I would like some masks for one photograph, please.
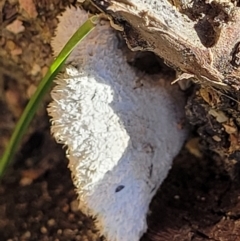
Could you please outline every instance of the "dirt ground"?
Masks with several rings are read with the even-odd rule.
[[[15,158],[14,163],[8,170],[0,184],[0,240],[7,241],[29,240],[48,241],[62,241],[77,240],[91,241],[104,240],[98,234],[91,219],[87,217],[77,210],[76,198],[63,148],[55,143],[49,132],[49,120],[45,110],[50,97],[46,96]],[[169,175],[151,204],[151,211],[148,219],[149,229],[141,241],[236,241],[240,240],[240,191],[239,165],[229,169],[216,158],[211,158],[209,153],[200,158],[193,155],[185,147],[178,156]],[[1,155],[13,130],[15,124],[28,100],[36,88],[41,78],[45,74],[52,59],[51,54],[50,41],[57,23],[56,16],[74,1],[54,0],[18,0],[1,0],[0,5],[0,153]]]

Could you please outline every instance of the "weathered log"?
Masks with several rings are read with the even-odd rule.
[[[121,1],[107,0],[104,1],[96,0],[91,1],[111,18],[112,26],[122,32],[131,50],[135,50],[152,51],[165,60],[167,64],[175,68],[180,75],[180,79],[190,78],[203,84],[205,83],[222,87],[232,86],[239,90],[239,68],[238,70],[239,61],[237,55],[240,38],[240,8],[231,3],[220,3],[215,6],[214,14],[208,15],[203,12],[197,12],[203,16],[191,20],[187,15],[180,12],[176,7],[166,0],[157,1],[147,0],[149,1],[135,0],[119,0]],[[214,42],[210,48],[209,43],[205,40],[203,35],[206,28],[208,28],[211,35],[213,34]],[[203,21],[203,18],[209,18],[209,21]],[[211,4],[207,4],[210,10],[211,10]]]

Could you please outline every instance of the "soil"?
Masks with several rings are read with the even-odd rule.
[[[97,232],[92,219],[85,216],[77,208],[76,196],[67,165],[64,148],[56,144],[50,134],[48,117],[45,110],[50,98],[46,96],[14,159],[13,163],[8,169],[0,185],[0,240],[6,241],[31,240],[45,241],[49,240],[58,241],[80,240],[91,241],[103,240]],[[172,170],[152,202],[148,219],[149,231],[143,236],[142,241],[236,241],[240,240],[240,196],[239,167],[238,163],[229,168],[211,153],[202,153],[191,143],[195,143],[193,137],[175,160]],[[52,60],[51,54],[50,41],[57,23],[56,16],[75,1],[53,0],[41,0],[37,1],[29,0],[1,0],[0,5],[0,135],[0,154],[3,153],[16,122],[21,114],[24,107],[36,88]]]

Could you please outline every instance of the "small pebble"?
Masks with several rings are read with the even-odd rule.
[[[69,229],[64,229],[63,232],[63,236],[70,238],[71,238],[75,236],[75,232],[73,230]]]
[[[78,221],[78,225],[81,226],[83,225],[83,223],[80,219],[80,221]]]
[[[215,142],[220,142],[221,140],[222,139],[218,136],[215,135],[211,138],[213,138],[213,140],[217,141]]]
[[[83,238],[79,235],[78,235],[75,237],[76,241],[81,241],[82,239]]]
[[[179,195],[175,195],[174,198],[174,199],[179,200],[180,198],[180,196]]]
[[[42,226],[40,230],[42,234],[46,234],[48,232],[47,228],[43,226],[43,228]]]
[[[72,212],[76,212],[79,211],[78,205],[79,207],[79,205],[77,200],[75,200],[70,203],[70,208]]]
[[[89,241],[89,239],[85,234],[82,238],[82,241]]]
[[[19,5],[21,10],[22,8],[27,14],[29,18],[33,18],[33,19],[37,17],[38,13],[34,2],[33,0],[19,0]]]
[[[8,40],[6,44],[6,46],[10,51],[14,50],[16,46],[14,42],[12,40]]]
[[[87,230],[87,233],[86,233],[88,237],[92,237],[93,235],[93,231],[91,230]]]
[[[41,70],[41,68],[38,64],[34,63],[36,64],[33,64],[32,68],[31,73],[32,76],[36,76]]]
[[[64,205],[64,207],[62,209],[63,212],[67,213],[69,210],[69,205],[65,204],[67,205]]]
[[[49,7],[49,8],[52,12],[54,9],[54,5],[51,3]]]
[[[32,236],[31,235],[30,231],[28,231],[24,233],[21,237],[22,240],[28,239]]]
[[[28,177],[23,177],[22,179],[21,177],[20,184],[22,186],[27,186],[31,184],[32,184],[33,181],[34,180]]]
[[[17,18],[16,20],[11,23],[12,24],[7,25],[6,29],[11,32],[15,34],[17,34],[24,31],[25,30],[25,26],[24,28],[22,21],[18,20]]]
[[[71,213],[68,215],[68,220],[70,221],[74,221],[75,219],[75,215]]]
[[[56,223],[57,222],[53,219],[49,219],[47,223],[49,227],[51,227],[55,225]]]
[[[15,56],[23,54],[22,53],[22,49],[18,47],[12,50],[11,51],[11,55]]]
[[[7,104],[11,107],[11,106],[16,107],[18,107],[21,101],[21,97],[18,91],[16,90],[18,89],[13,90],[15,89],[9,89],[5,92],[5,96]]]
[[[35,92],[37,88],[35,85],[31,84],[28,88],[27,90],[27,94],[30,99]]]

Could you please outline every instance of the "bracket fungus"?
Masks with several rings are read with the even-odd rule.
[[[184,95],[177,85],[172,86],[169,82],[163,79],[156,81],[159,76],[140,75],[137,71],[127,64],[124,54],[118,46],[118,37],[107,21],[101,20],[94,31],[76,47],[67,60],[65,70],[56,80],[56,85],[51,93],[53,100],[50,104],[48,109],[52,124],[51,130],[56,140],[68,147],[67,155],[74,182],[79,199],[79,208],[86,214],[96,218],[96,225],[100,232],[110,241],[138,241],[147,229],[146,217],[151,200],[160,185],[167,175],[173,160],[181,148],[187,135],[187,128],[179,128],[179,123],[183,120],[185,100]],[[72,8],[68,8],[59,19],[59,24],[52,45],[56,56],[70,37],[87,18],[88,14],[83,10]],[[136,83],[141,80],[141,87]]]

